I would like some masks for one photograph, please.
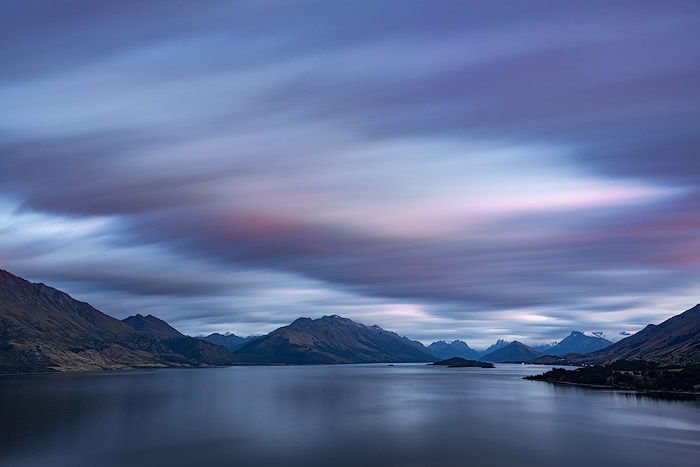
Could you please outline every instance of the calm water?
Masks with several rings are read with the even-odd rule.
[[[0,466],[181,466],[306,465],[563,466],[700,466],[700,401],[661,400],[629,394],[553,385],[519,379],[524,375],[543,371],[544,367],[501,365],[494,369],[453,369],[413,364],[405,365],[357,365],[294,367],[243,367],[88,374],[0,377]]]

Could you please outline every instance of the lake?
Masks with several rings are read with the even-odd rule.
[[[318,466],[354,465],[427,466],[700,466],[700,400],[668,400],[628,393],[555,385],[520,378],[547,370],[550,366],[499,365],[494,369],[436,367],[423,364],[360,365],[208,368],[74,374],[0,376],[0,465],[5,467],[36,466],[210,466],[283,465]]]

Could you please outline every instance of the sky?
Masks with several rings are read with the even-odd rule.
[[[242,335],[266,333],[301,316],[340,315],[424,341],[459,338],[481,348],[500,338],[538,343],[561,339],[573,330],[619,333],[659,322],[700,302],[700,4],[696,1],[563,2],[387,1],[119,1],[0,1],[0,267],[25,278],[55,286],[113,316],[153,314],[192,335],[229,331]]]

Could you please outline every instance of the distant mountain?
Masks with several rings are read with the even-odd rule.
[[[139,331],[97,310],[88,304],[74,299],[65,293],[43,284],[31,283],[0,269],[0,373],[119,369],[173,366],[187,366],[191,364],[185,357],[174,352],[151,334]]]
[[[587,353],[602,349],[611,345],[613,343],[603,338],[587,336],[578,331],[572,331],[570,335],[557,344],[553,346],[545,351],[540,351],[549,355],[553,355],[558,356],[573,352],[576,353]]]
[[[422,344],[376,326],[367,326],[335,315],[313,320],[308,318],[299,318],[289,325],[278,329],[265,336],[247,343],[233,353],[241,362],[292,364],[398,362],[426,362],[436,360]]]
[[[514,341],[500,348],[481,357],[480,360],[494,362],[519,362],[528,361],[540,356],[541,356],[541,353],[518,341]]]
[[[135,329],[153,335],[167,347],[174,352],[184,356],[191,362],[195,364],[216,365],[229,365],[235,363],[236,361],[232,353],[223,346],[204,341],[184,335],[159,318],[151,315],[143,316],[139,314],[121,320],[126,324]]]
[[[557,344],[556,342],[552,344],[547,344],[533,345],[529,346],[533,349],[543,354],[548,354],[550,349],[556,345]]]
[[[427,347],[428,350],[431,354],[440,359],[448,359],[454,357],[461,357],[467,359],[475,359],[479,357],[480,353],[477,351],[470,348],[466,342],[460,340],[456,340],[449,342],[443,340],[434,342]]]
[[[631,335],[631,333],[624,331],[613,332],[601,331],[594,331],[583,334],[588,335],[594,337],[599,337],[607,340],[614,343],[622,339]]]
[[[241,337],[231,333],[224,334],[214,333],[207,336],[198,337],[198,339],[206,341],[215,344],[224,346],[231,351],[235,351],[247,342],[262,337],[260,336],[255,336]]]
[[[683,363],[700,363],[700,304],[657,325],[650,324],[642,330],[603,349],[584,355],[566,355],[570,359],[574,359],[580,363],[600,363],[613,360],[641,358],[657,362],[665,365]]]
[[[483,356],[493,352],[508,345],[510,342],[505,340],[499,339],[497,342],[493,344],[486,349],[480,352],[480,355]]]

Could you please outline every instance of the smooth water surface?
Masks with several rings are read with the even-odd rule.
[[[499,365],[496,369],[450,368],[413,364],[390,366],[382,364],[286,367],[245,367],[0,377],[0,466],[162,466],[330,465],[481,466],[700,466],[700,401],[659,399],[634,394],[556,385],[520,379],[524,375],[542,372],[550,367]]]

